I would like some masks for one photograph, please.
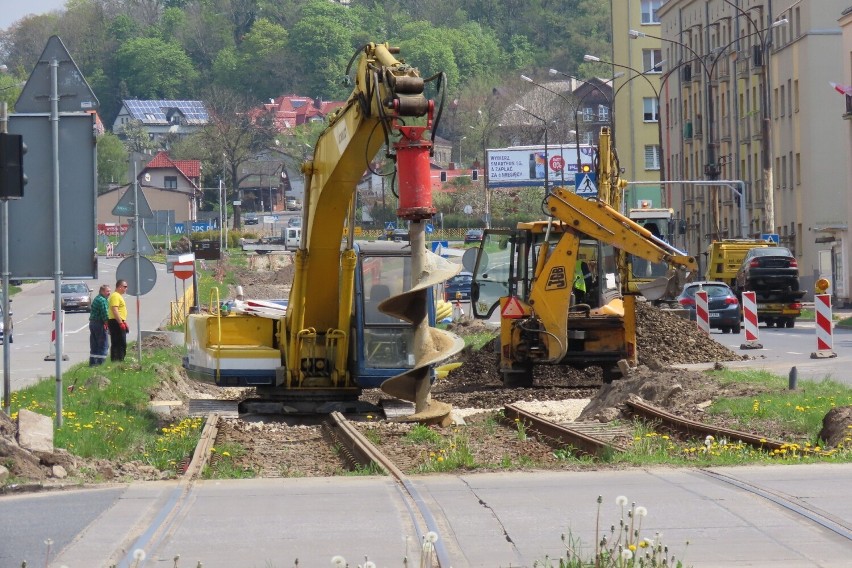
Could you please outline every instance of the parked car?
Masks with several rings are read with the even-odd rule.
[[[397,242],[405,242],[409,241],[409,229],[398,229],[393,230],[390,236],[390,240]]]
[[[296,211],[301,210],[302,207],[300,202],[294,197],[285,197],[285,206],[288,211]]]
[[[301,216],[294,216],[296,217],[291,217],[288,219],[287,226],[290,228],[294,228],[301,227],[302,225],[302,220]]]
[[[741,320],[739,300],[733,290],[726,283],[715,281],[700,281],[687,284],[677,299],[682,307],[690,310],[690,319],[696,321],[696,303],[695,294],[700,290],[706,291],[708,296],[709,322],[711,328],[721,329],[723,333],[739,332]]]
[[[466,232],[464,239],[464,244],[477,243],[482,241],[484,233],[482,230],[475,229],[471,229]]]
[[[465,300],[470,300],[471,296],[471,289],[473,278],[472,272],[462,271],[445,282],[444,287],[444,296],[446,301]]]
[[[736,275],[735,288],[738,293],[755,290],[758,300],[792,300],[801,297],[799,290],[799,274],[797,260],[788,248],[782,247],[759,247],[748,250]]]
[[[2,303],[0,303],[0,343],[4,342],[4,336],[5,332],[4,323],[5,319],[3,310]],[[9,343],[13,343],[13,322],[11,318],[12,314],[10,309],[9,317],[9,321],[10,325],[9,330]]]
[[[61,309],[65,311],[81,311],[90,312],[92,299],[92,291],[86,283],[81,282],[77,283],[61,283],[60,296]]]
[[[248,215],[247,214],[244,221],[245,225],[255,225],[259,224],[259,219],[257,215],[251,214]]]

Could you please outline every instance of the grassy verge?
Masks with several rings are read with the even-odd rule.
[[[54,431],[54,445],[80,457],[104,459],[121,462],[136,461],[156,468],[161,471],[177,474],[181,463],[190,458],[201,432],[202,420],[198,418],[188,418],[175,423],[166,422],[148,408],[150,395],[167,375],[178,372],[174,363],[180,356],[178,348],[164,348],[144,352],[141,366],[132,356],[120,363],[108,362],[101,366],[93,368],[82,362],[63,374],[62,426]],[[15,420],[20,409],[26,409],[55,419],[56,413],[55,381],[48,379],[11,394],[11,417]]]

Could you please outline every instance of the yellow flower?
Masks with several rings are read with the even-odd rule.
[[[226,451],[223,451],[221,454],[221,455],[226,457],[230,457],[230,453]]]
[[[635,552],[637,548],[635,544],[630,544],[628,547],[628,548],[631,552]]]

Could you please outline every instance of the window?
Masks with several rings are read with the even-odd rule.
[[[660,22],[657,13],[663,0],[641,0],[641,24],[659,24]]]
[[[659,101],[655,98],[651,97],[643,98],[643,120],[646,122],[659,122]]]
[[[177,176],[164,176],[164,189],[177,189]]]
[[[604,105],[598,105],[598,122],[608,122],[609,118],[609,108]]]
[[[660,170],[660,147],[657,145],[645,145],[645,170]]]
[[[662,50],[658,48],[659,49],[643,49],[643,71],[646,73],[661,73],[662,54]]]
[[[583,109],[583,120],[586,122],[593,122],[595,119],[594,109],[591,107],[587,107]]]

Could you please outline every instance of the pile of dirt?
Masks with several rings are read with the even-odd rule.
[[[235,279],[242,286],[245,298],[261,300],[284,299],[288,298],[295,270],[291,254],[271,254],[267,255],[257,255],[250,257],[250,267],[235,270]],[[237,297],[235,288],[231,293],[231,297]]]

